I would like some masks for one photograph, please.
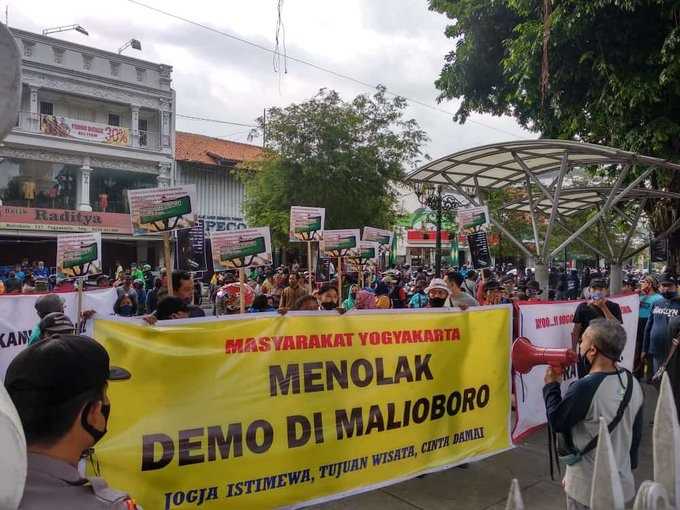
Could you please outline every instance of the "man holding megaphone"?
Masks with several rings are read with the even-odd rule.
[[[554,431],[558,433],[558,453],[561,461],[567,465],[563,483],[567,498],[567,510],[577,510],[588,509],[591,491],[600,417],[604,418],[608,424],[615,457],[622,483],[625,501],[630,501],[635,495],[635,486],[632,470],[637,467],[638,449],[642,432],[642,417],[643,395],[640,385],[630,372],[617,366],[626,343],[626,332],[617,320],[607,319],[593,319],[583,333],[578,349],[586,372],[585,376],[571,384],[565,395],[561,395],[561,374],[550,365],[546,371],[543,390],[548,421]]]

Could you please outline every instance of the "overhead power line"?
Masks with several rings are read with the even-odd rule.
[[[215,123],[229,125],[252,128],[258,128],[259,126],[252,124],[239,123],[217,119],[207,118],[195,116],[180,114],[176,114],[176,117],[200,121]]]
[[[282,56],[279,52],[267,47],[240,37],[170,12],[160,9],[137,0],[127,0],[128,2],[186,23],[193,25],[217,34],[223,36],[277,56]],[[377,85],[369,83],[360,79],[351,76],[297,57],[286,54],[285,59],[302,64],[344,80],[350,81],[375,91]],[[411,98],[391,91],[386,88],[386,93],[396,97],[402,97],[409,102],[452,117],[455,115],[451,112],[420,100]],[[468,122],[514,137],[518,137],[518,134],[499,128],[468,118]]]

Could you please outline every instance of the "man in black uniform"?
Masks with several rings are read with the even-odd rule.
[[[111,405],[107,395],[108,380],[128,379],[131,375],[123,369],[110,367],[108,353],[98,342],[86,336],[60,335],[31,344],[11,362],[6,373],[5,386],[18,412],[25,434],[28,453],[28,465],[26,482],[20,510],[66,509],[71,510],[134,510],[138,507],[126,493],[111,489],[101,478],[83,478],[79,473],[77,467],[81,457],[105,435]]]
[[[622,315],[620,307],[618,304],[607,299],[608,293],[608,288],[606,280],[600,279],[595,279],[591,281],[590,290],[590,299],[587,301],[578,305],[573,318],[574,326],[572,333],[572,348],[577,352],[581,340],[581,336],[593,319],[603,318],[611,320],[615,319],[622,324]],[[582,360],[577,363],[577,371],[579,379],[585,375]]]

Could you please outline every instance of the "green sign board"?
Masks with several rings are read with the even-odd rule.
[[[325,252],[345,250],[357,247],[356,246],[356,236],[351,236],[347,237],[341,237],[334,241],[325,240]]]
[[[94,261],[98,259],[98,251],[97,242],[91,244],[85,245],[78,249],[65,252],[63,260],[63,268],[71,268],[81,266]]]
[[[258,237],[248,240],[241,240],[238,245],[232,246],[223,246],[220,251],[220,261],[228,261],[257,255],[266,252],[265,237]]]
[[[321,230],[321,216],[313,216],[308,218],[301,224],[296,224],[294,232],[298,233],[306,233]]]
[[[361,250],[361,259],[369,260],[370,259],[375,259],[376,257],[376,253],[375,248],[371,247],[363,247]]]
[[[145,224],[166,220],[175,217],[179,217],[191,213],[192,209],[190,196],[186,195],[178,198],[166,200],[143,209],[140,213],[140,223]]]

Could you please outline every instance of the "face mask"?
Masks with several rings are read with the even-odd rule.
[[[322,308],[326,310],[333,310],[338,307],[337,306],[336,303],[332,302],[322,302],[321,305]]]
[[[120,314],[124,316],[128,316],[132,315],[133,309],[132,305],[124,305],[120,307]]]
[[[587,358],[586,354],[582,354],[579,347],[577,354],[577,364],[581,367],[581,371],[583,376],[587,375],[590,371],[592,367],[592,362]]]
[[[675,296],[676,298],[676,291],[664,291],[662,294],[663,297],[667,299],[673,299]]]
[[[110,404],[102,404],[101,409],[102,414],[105,418],[105,427],[103,431],[101,431],[91,426],[87,421],[87,416],[94,402],[89,402],[85,407],[81,416],[81,424],[84,429],[92,436],[95,444],[103,438],[107,431],[108,421],[110,413],[111,408]]]
[[[599,291],[595,291],[591,293],[591,299],[594,300],[600,300],[604,298],[605,297],[603,292]]]
[[[430,298],[430,303],[432,307],[443,307],[446,300],[445,298],[438,297],[436,298]]]

